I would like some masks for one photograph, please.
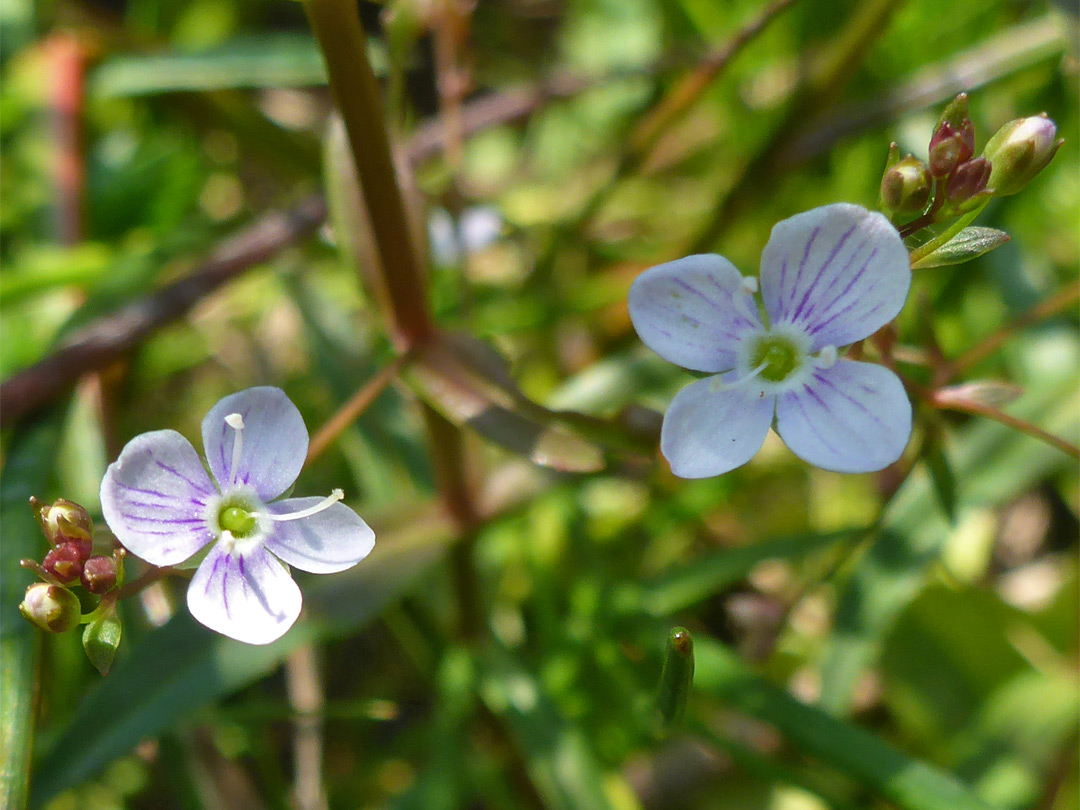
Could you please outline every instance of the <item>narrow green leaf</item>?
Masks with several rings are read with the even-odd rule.
[[[935,494],[951,525],[955,525],[957,514],[957,482],[948,459],[940,442],[934,441],[926,449],[924,456]]]
[[[836,543],[855,539],[869,530],[863,528],[824,533],[802,534],[777,538],[736,548],[721,550],[701,557],[644,585],[639,593],[634,593],[633,610],[643,608],[653,616],[664,617],[687,608],[746,577],[754,567],[765,560],[781,558],[796,559]]]
[[[675,627],[669,632],[657,699],[657,734],[663,737],[678,729],[682,724],[694,677],[694,650],[693,641],[689,631],[682,627]]]
[[[492,712],[505,719],[525,758],[529,775],[546,806],[554,810],[634,810],[638,805],[627,798],[633,794],[627,790],[609,791],[608,784],[619,782],[620,776],[605,772],[582,731],[562,717],[543,690],[539,681],[507,652],[493,648],[487,653],[480,688],[481,698]]]
[[[42,496],[46,493],[61,432],[63,409],[57,408],[43,415],[36,422],[22,424],[12,439],[0,484],[0,510],[3,514],[2,541],[0,545],[0,808],[20,808],[25,806],[28,791],[33,734],[35,685],[40,632],[21,616],[18,607],[24,590],[35,578],[18,564],[21,557],[41,558],[46,548],[39,524],[28,502],[31,495]]]
[[[773,725],[803,752],[835,766],[876,794],[902,810],[990,810],[966,786],[949,774],[910,758],[873,735],[801,702],[782,689],[762,679],[746,667],[736,654],[712,639],[698,639],[697,672],[693,686],[702,693],[711,695],[750,715]]]
[[[1008,242],[1011,238],[1007,233],[993,228],[974,226],[970,226],[961,231],[949,241],[913,263],[912,269],[921,269],[961,264],[985,254]]]

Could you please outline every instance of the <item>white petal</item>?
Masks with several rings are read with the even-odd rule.
[[[321,511],[303,519],[273,523],[273,531],[266,541],[266,547],[286,563],[302,570],[314,573],[332,573],[350,568],[368,555],[374,546],[374,531],[351,509],[339,502]],[[315,496],[279,501],[268,505],[268,510],[275,514],[293,513],[317,505],[322,499]]]
[[[219,401],[204,418],[202,426],[204,448],[211,471],[223,488],[230,484],[236,431],[224,418],[236,412],[243,418],[242,449],[234,481],[252,487],[264,502],[277,498],[295,482],[305,461],[308,445],[308,434],[301,415],[296,407],[281,389],[274,387],[255,387],[228,396]]]
[[[300,590],[283,565],[263,548],[254,549],[241,556],[233,556],[217,544],[200,565],[186,592],[188,608],[194,618],[212,630],[248,644],[267,644],[281,637],[292,625],[300,613],[302,598]]]
[[[111,530],[130,553],[155,565],[174,565],[188,559],[213,539],[205,519],[206,504],[217,492],[192,445],[180,434],[170,429],[140,434],[124,447],[118,459],[109,466],[101,483],[100,494],[103,515]]]
[[[641,273],[632,284],[628,298],[629,311],[634,326],[642,341],[663,358],[684,368],[710,372],[734,368],[736,347],[745,331],[761,327],[751,293],[742,284],[743,277],[729,261],[718,255],[694,255],[653,267]]]
[[[896,229],[882,215],[851,204],[836,204],[816,208],[777,223],[762,254],[761,269],[762,294],[772,325],[783,322],[798,325],[810,335],[813,352],[827,345],[843,346],[867,337],[894,318],[903,306],[912,280],[908,253]]]
[[[830,470],[851,473],[877,471],[896,461],[906,447],[912,429],[912,409],[902,383],[893,372],[877,364],[841,360],[829,369],[816,369],[800,389],[779,395],[777,403],[777,431],[795,454],[811,464]]]
[[[685,478],[701,478],[719,475],[746,463],[762,446],[772,421],[775,398],[752,383],[733,388],[723,388],[722,377],[733,378],[733,374],[715,376],[692,383],[677,394],[664,416],[661,435],[661,449],[675,475]]]

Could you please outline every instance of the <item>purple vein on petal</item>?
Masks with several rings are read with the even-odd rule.
[[[844,297],[863,274],[877,252],[875,247],[868,256],[863,265],[852,278],[844,289],[823,309],[823,313],[827,313],[834,305]],[[832,314],[825,320],[809,328],[810,334],[816,334],[822,329],[837,318],[845,314],[855,307],[857,301],[853,301]],[[865,318],[879,310],[884,302],[880,301],[864,313],[862,317]]]
[[[884,427],[884,422],[871,410],[864,404],[851,396],[819,373],[815,372],[813,376],[815,380],[829,388],[845,399],[868,416],[871,420]],[[819,397],[815,393],[815,398],[821,401]],[[873,388],[867,393],[874,393]],[[813,389],[808,387],[809,391],[813,392]]]
[[[155,464],[160,468],[176,476],[189,485],[194,490],[208,496],[213,494],[200,485],[192,481],[175,469],[156,459]]]
[[[853,224],[841,237],[828,256],[819,267],[813,280],[806,287],[802,299],[796,308],[795,312],[791,317],[792,322],[796,320],[800,317],[803,308],[814,291],[814,289],[826,268],[830,266],[835,259],[844,245],[857,228],[857,224]]]
[[[817,310],[817,304],[824,299],[845,276],[858,257],[859,253],[868,243],[864,240],[851,251],[847,260],[839,272],[833,274],[827,285],[818,293],[810,303],[803,315],[804,322],[809,322]],[[821,309],[825,312],[839,299],[835,297],[832,302]]]
[[[701,291],[692,285],[680,279],[676,278],[672,279],[676,285],[688,292],[700,298],[715,310],[721,310],[717,303],[707,296]]]
[[[828,448],[833,454],[837,452],[835,447],[820,431],[814,421],[808,414],[802,401],[798,394],[793,397],[796,406],[802,414],[805,423],[818,438],[824,446]],[[814,397],[820,401],[820,398]]]
[[[787,297],[787,301],[784,307],[784,312],[788,311],[793,301],[802,279],[802,275],[809,257],[814,242],[821,231],[821,227],[819,226],[813,229],[804,249],[804,253],[799,263],[795,278],[790,288],[790,293]]]

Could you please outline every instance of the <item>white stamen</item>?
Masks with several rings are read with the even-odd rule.
[[[267,513],[266,516],[272,520],[280,522],[301,519],[325,510],[337,502],[343,499],[344,495],[342,489],[334,489],[331,495],[314,505],[301,511],[282,515]]]
[[[238,413],[231,413],[224,417],[225,423],[235,431],[233,448],[230,471],[230,484],[235,484],[242,451],[242,431],[244,427],[244,421],[242,415]]]
[[[221,546],[226,553],[231,553],[235,545],[235,538],[229,530],[224,530],[223,529],[218,541]]]
[[[759,283],[757,277],[744,276],[741,281],[741,285],[745,291],[751,294],[757,293],[759,287]]]
[[[837,350],[835,346],[827,345],[820,350],[816,358],[816,363],[820,368],[827,369],[832,367],[835,363],[837,359]]]

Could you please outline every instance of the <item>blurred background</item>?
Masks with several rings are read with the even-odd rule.
[[[102,680],[72,633],[40,639],[20,626],[7,655],[37,658],[33,736],[32,806],[61,810],[123,808],[706,808],[792,810],[877,807],[1069,810],[1079,807],[1077,763],[1077,464],[1054,447],[982,418],[937,412],[919,420],[907,462],[872,476],[847,476],[808,468],[773,435],[751,464],[713,481],[675,480],[648,438],[671,395],[693,378],[644,349],[630,326],[625,293],[642,268],[694,252],[721,252],[750,275],[776,221],[815,206],[843,200],[874,208],[890,141],[921,158],[944,103],[966,90],[980,148],[1005,121],[1047,111],[1067,144],[1021,194],[992,201],[978,222],[1010,233],[1010,243],[968,264],[919,271],[899,328],[899,360],[919,380],[931,329],[945,357],[957,357],[1032,307],[1076,285],[1079,251],[1076,5],[1020,0],[944,4],[927,0],[401,0],[359,4],[438,325],[483,344],[482,368],[520,390],[499,400],[517,420],[465,428],[462,454],[478,512],[465,527],[442,507],[418,398],[459,419],[422,373],[393,382],[300,478],[298,493],[340,488],[377,532],[378,552],[348,574],[301,580],[307,613],[282,641],[259,649],[214,636],[186,616],[183,580],[159,583],[123,604],[124,636],[113,672]],[[3,378],[4,633],[27,577],[16,561],[43,548],[24,498],[66,496],[100,515],[98,484],[107,465],[137,432],[173,427],[197,443],[202,416],[221,396],[255,384],[281,385],[315,431],[395,356],[379,299],[358,280],[374,260],[319,51],[300,3],[283,0],[143,0],[90,2],[8,0],[0,6],[0,374]],[[1026,326],[967,371],[963,381],[1001,380],[1024,390],[1008,411],[1072,442],[1080,431],[1076,303]],[[683,725],[657,733],[654,711],[666,639],[673,625],[687,626],[697,643],[697,677]],[[82,347],[62,364],[26,371],[73,340]]]

